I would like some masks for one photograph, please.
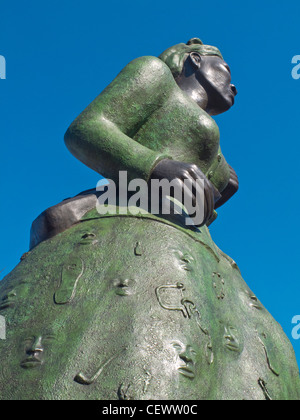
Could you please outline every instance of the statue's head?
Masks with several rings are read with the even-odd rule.
[[[231,82],[231,74],[229,66],[225,62],[221,53],[216,47],[205,45],[199,38],[193,38],[186,44],[182,43],[169,48],[158,57],[169,67],[176,81],[180,87],[196,99],[205,96],[205,110],[211,115],[216,115],[226,111],[232,107],[234,103],[234,99],[237,93],[236,87]]]

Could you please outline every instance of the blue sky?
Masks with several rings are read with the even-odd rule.
[[[239,90],[236,106],[229,112],[216,118],[220,128],[223,153],[239,175],[241,186],[239,194],[225,207],[219,211],[219,220],[211,227],[213,238],[220,247],[238,262],[246,281],[291,338],[292,318],[300,313],[299,290],[299,226],[300,200],[296,191],[300,181],[299,168],[299,110],[300,82],[291,77],[292,57],[300,54],[299,19],[300,1],[277,2],[268,0],[247,2],[154,0],[112,1],[74,0],[28,1],[1,2],[0,25],[0,55],[5,56],[7,64],[7,80],[0,80],[1,147],[0,182],[1,199],[0,218],[1,222],[0,261],[1,278],[14,268],[22,254],[28,250],[30,224],[46,208],[82,191],[96,186],[99,176],[74,159],[64,146],[63,135],[70,123],[109,83],[127,63],[138,56],[157,55],[170,46],[196,36],[202,38],[205,43],[218,46],[232,69],[233,79]],[[292,340],[299,361],[300,363],[300,341]]]

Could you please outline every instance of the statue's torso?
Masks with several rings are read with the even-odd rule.
[[[221,193],[227,185],[230,177],[229,168],[220,150],[220,136],[218,127],[214,120],[191,98],[179,88],[169,68],[159,59],[155,57],[142,57],[129,63],[113,81],[89,106],[74,122],[68,131],[67,136],[72,145],[71,150],[77,158],[107,178],[119,181],[116,173],[120,170],[127,170],[130,178],[137,178],[140,172],[147,180],[154,165],[162,157],[197,165]],[[140,166],[147,169],[146,174],[141,168],[136,169]],[[87,151],[93,146],[93,153]]]
[[[168,155],[176,160],[188,163],[196,164],[207,176],[211,170],[213,173],[218,172],[218,184],[214,185],[221,191],[226,187],[229,179],[229,169],[220,152],[220,136],[219,129],[215,121],[179,88],[174,81],[173,86],[165,85],[167,98],[161,107],[154,111],[133,138],[140,143],[152,149]]]

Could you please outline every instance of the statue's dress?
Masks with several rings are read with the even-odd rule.
[[[300,399],[299,373],[292,346],[281,328],[246,285],[235,262],[221,252],[214,243],[206,227],[196,230],[188,229],[161,218],[148,214],[137,216],[128,215],[100,216],[94,208],[81,217],[81,221],[39,243],[38,234],[33,240],[34,248],[0,284],[0,314],[6,318],[6,340],[0,340],[0,399],[7,399],[193,399],[197,400],[234,399],[239,400]]]
[[[65,201],[42,214],[33,225],[30,253],[22,258],[21,262],[0,284],[0,315],[6,319],[6,340],[0,340],[0,399],[185,399],[238,399],[300,399],[299,373],[292,346],[280,327],[245,284],[235,263],[215,246],[206,227],[195,230],[149,214],[100,216],[96,209],[96,195],[88,192],[77,198]],[[117,181],[120,169],[127,169],[130,178],[147,180],[157,162],[168,157],[181,162],[196,164],[220,192],[229,182],[230,170],[221,152],[219,129],[213,120],[190,98],[179,89],[169,68],[156,57],[144,57],[131,62],[110,85],[72,124],[66,135],[66,144],[76,157],[104,176]]]

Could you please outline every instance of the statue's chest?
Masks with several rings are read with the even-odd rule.
[[[148,147],[154,150],[160,151],[170,155],[174,159],[197,164],[201,167],[209,166],[218,153],[219,145],[219,131],[218,127],[212,118],[201,109],[197,104],[182,93],[175,93],[164,105],[151,115],[139,130],[135,136],[135,140]]]

